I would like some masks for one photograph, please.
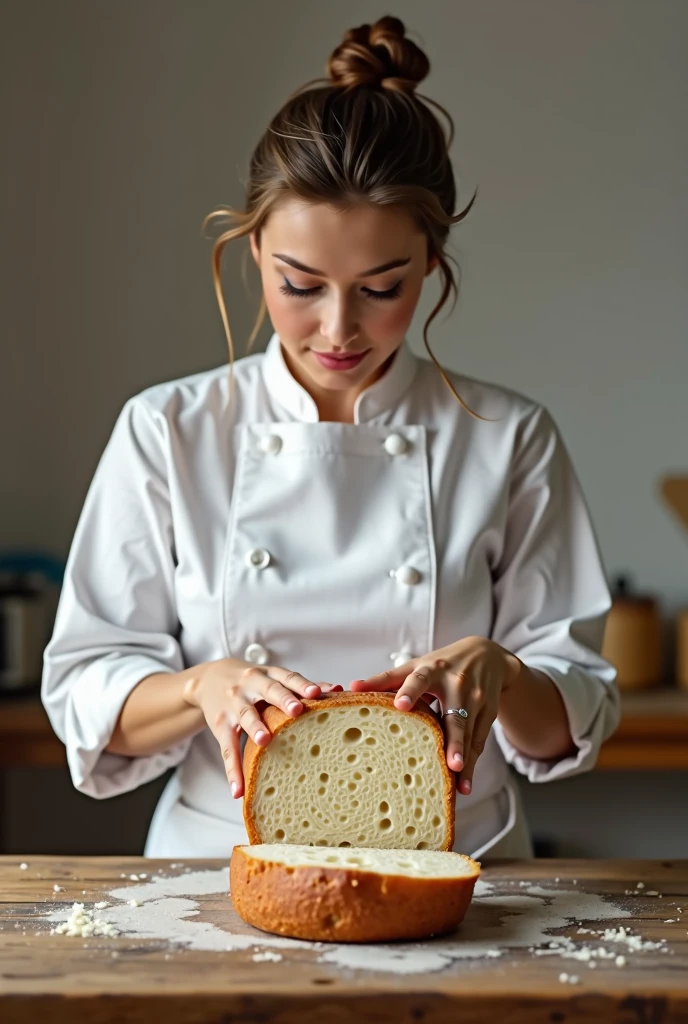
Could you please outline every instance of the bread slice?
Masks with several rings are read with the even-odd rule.
[[[451,932],[462,922],[480,872],[480,864],[466,856],[452,852],[356,848],[346,849],[323,849],[302,845],[267,844],[252,846],[234,846],[230,863],[230,892],[235,910],[244,921],[261,930],[312,941],[367,942],[419,939]]]
[[[273,705],[266,708],[264,718],[274,737],[264,749],[247,740],[243,764],[245,782],[244,819],[250,844],[279,843],[331,847],[359,847],[448,851],[454,846],[455,778],[446,763],[443,732],[437,715],[424,704],[406,713],[395,708],[393,693],[334,693],[318,700],[302,700],[306,710],[293,720]]]

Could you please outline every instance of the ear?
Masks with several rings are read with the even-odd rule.
[[[435,253],[428,260],[425,275],[426,277],[430,275],[439,265],[439,259]]]
[[[251,250],[254,260],[257,266],[260,267],[260,249],[258,243],[256,239],[256,231],[251,232],[249,237]]]

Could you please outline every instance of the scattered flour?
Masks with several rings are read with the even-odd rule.
[[[90,935],[119,934],[121,938],[165,940],[172,947],[219,952],[258,949],[252,958],[257,962],[278,961],[283,958],[276,950],[287,952],[298,949],[315,951],[318,962],[346,968],[410,974],[441,970],[458,960],[502,957],[511,948],[526,948],[537,955],[552,955],[584,961],[593,969],[597,960],[610,960],[621,968],[627,961],[618,948],[622,944],[625,953],[666,947],[665,941],[649,944],[623,927],[579,928],[579,933],[600,937],[585,946],[566,937],[552,938],[552,930],[568,928],[580,921],[593,922],[617,921],[631,915],[596,894],[539,887],[531,883],[510,895],[495,894],[494,886],[480,879],[475,886],[474,898],[461,929],[454,935],[425,942],[364,945],[315,943],[258,932],[234,917],[230,931],[208,921],[197,920],[202,906],[194,897],[205,896],[228,901],[228,869],[219,870],[191,871],[168,877],[158,875],[110,890],[109,900],[94,904],[94,911],[84,911],[83,904],[74,904]],[[61,934],[85,934],[74,930],[71,917],[62,909],[47,915],[51,922],[64,922],[53,930]],[[98,918],[94,912],[108,907],[106,923]],[[601,941],[618,946],[613,951],[597,944]],[[578,980],[575,975],[566,977],[574,985]]]

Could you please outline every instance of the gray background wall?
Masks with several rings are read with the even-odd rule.
[[[688,351],[686,139],[688,4],[680,0],[466,0],[335,5],[303,0],[286,5],[266,0],[3,0],[0,45],[3,142],[1,205],[0,547],[40,545],[65,556],[89,480],[120,408],[128,396],[150,384],[225,362],[226,348],[209,273],[210,243],[200,236],[201,219],[218,203],[240,204],[248,156],[269,118],[291,90],[318,74],[346,28],[391,12],[398,15],[431,58],[432,70],[424,91],[447,107],[457,123],[452,156],[465,201],[479,185],[479,200],[468,221],[455,232],[453,250],[464,271],[460,303],[451,318],[433,326],[430,345],[444,365],[517,388],[547,403],[563,431],[587,495],[609,572],[630,569],[640,587],[656,591],[668,617],[688,599],[688,540],[657,498],[657,480],[664,471],[686,470]],[[533,824],[575,847],[576,822],[591,824],[584,807],[600,805],[598,838],[585,837],[585,852],[612,852],[642,841],[630,824],[604,835],[605,808],[634,793],[660,853],[670,854],[674,802],[686,797],[684,774],[643,780],[624,773],[526,789]],[[70,792],[68,782],[42,773],[15,771],[5,778],[11,849],[37,849],[38,838],[20,813],[30,791],[54,788],[55,822],[91,815],[94,832],[137,843],[158,786],[100,807]],[[243,349],[258,303],[258,279],[249,272],[252,295],[247,295],[241,277],[241,245],[226,260],[226,294],[238,353]],[[410,338],[415,351],[424,352],[419,330],[439,293],[433,280],[422,298]],[[93,839],[109,850],[114,839]]]

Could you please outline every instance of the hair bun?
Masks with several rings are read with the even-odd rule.
[[[387,16],[380,19],[372,25],[364,24],[347,32],[342,42],[333,52],[327,64],[327,73],[333,85],[344,88],[359,86],[379,87],[404,90],[410,92],[427,76],[430,66],[428,58],[416,44],[405,37],[405,26],[397,17]]]

